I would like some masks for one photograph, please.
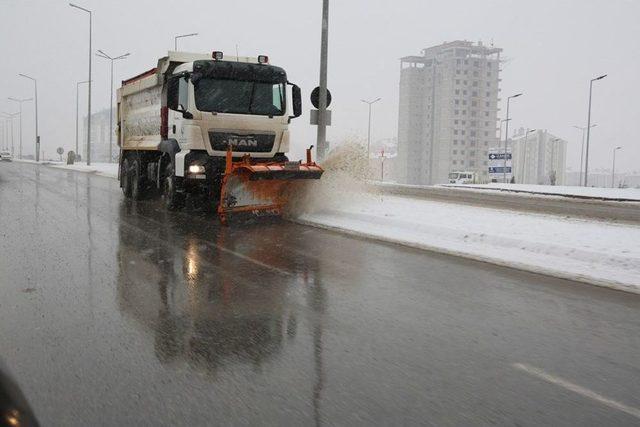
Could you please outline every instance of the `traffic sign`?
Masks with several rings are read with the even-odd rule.
[[[311,92],[311,101],[312,105],[316,108],[319,108],[319,99],[320,89],[321,88],[317,87]],[[327,103],[326,107],[328,108],[330,106],[332,99],[331,93],[330,92],[328,88],[327,91]]]
[[[489,153],[489,159],[492,160],[504,160],[505,156],[505,153],[503,152],[493,152]],[[511,160],[512,159],[512,155],[509,151],[507,154],[507,160]]]

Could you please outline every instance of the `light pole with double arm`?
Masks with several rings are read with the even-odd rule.
[[[19,76],[26,78],[34,82],[34,86],[35,114],[35,159],[37,163],[39,161],[40,147],[40,138],[38,130],[38,99],[37,84],[37,80],[34,78],[25,74],[20,73]]]
[[[114,61],[124,59],[130,55],[130,53],[126,53],[122,55],[116,57],[112,57],[107,54],[102,50],[98,50],[98,52],[96,55],[102,58],[110,60],[111,69],[110,100],[110,115],[109,138],[109,164],[113,161],[113,100],[113,81]]]
[[[22,159],[22,143],[23,139],[22,136],[23,132],[22,121],[22,103],[25,102],[31,101],[34,99],[32,98],[26,98],[22,99],[11,97],[7,98],[12,101],[17,102],[19,105],[19,129],[20,133],[19,144],[19,159]]]
[[[377,98],[377,99],[370,101],[365,100],[361,100],[362,103],[368,104],[368,127],[367,148],[367,163],[369,160],[370,153],[371,131],[371,125],[372,109],[372,105],[381,100],[381,98]]]

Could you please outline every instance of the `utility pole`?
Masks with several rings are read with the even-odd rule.
[[[89,14],[89,55],[88,78],[88,107],[87,138],[86,161],[88,167],[90,164],[90,158],[91,152],[90,148],[91,128],[91,100],[92,78],[92,11],[89,10],[71,3],[69,3],[70,6],[85,12]]]
[[[174,51],[178,51],[177,43],[179,38],[182,38],[196,36],[199,34],[197,33],[192,33],[188,34],[178,35],[174,37]]]
[[[324,159],[326,152],[326,129],[327,123],[326,119],[327,109],[327,79],[328,57],[328,40],[329,18],[329,0],[323,0],[322,15],[321,38],[320,76],[319,86],[318,115],[317,138],[317,156],[320,161]]]
[[[613,188],[616,186],[614,185],[615,179],[615,171],[616,155],[616,151],[621,149],[623,147],[619,146],[613,149],[613,156],[612,175],[612,183],[611,187]]]
[[[9,97],[8,99],[12,101],[20,103],[19,104],[19,128],[20,132],[19,147],[19,159],[22,159],[22,143],[23,139],[22,137],[23,133],[22,120],[22,103],[25,102],[33,100],[33,98],[18,99],[18,98]]]
[[[509,111],[510,99],[518,97],[522,95],[522,93],[518,93],[507,98],[507,105],[505,129],[505,143],[504,148],[503,171],[503,183],[507,183],[506,175],[507,153],[507,147],[509,135],[508,132],[510,118],[509,117]]]
[[[372,101],[362,100],[360,101],[368,105],[368,127],[367,148],[367,163],[369,160],[370,152],[371,130],[372,105],[377,102],[381,100],[381,98],[376,99]]]
[[[37,163],[39,161],[40,145],[40,138],[38,130],[38,100],[37,83],[36,79],[25,74],[20,73],[19,76],[26,78],[33,81],[35,94],[34,93],[35,103],[35,145],[36,143],[35,152],[35,159]]]
[[[589,96],[588,109],[587,136],[586,143],[585,164],[585,168],[584,187],[588,186],[588,168],[589,156],[590,140],[591,118],[592,93],[593,82],[600,80],[608,76],[605,74],[590,80]]]
[[[113,95],[113,79],[114,61],[124,59],[131,54],[127,53],[116,57],[112,57],[108,55],[102,50],[98,50],[97,56],[110,60],[111,79],[110,88],[110,115],[109,138],[109,163],[111,163],[113,159]]]

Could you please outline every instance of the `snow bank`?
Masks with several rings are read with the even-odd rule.
[[[72,170],[81,172],[90,173],[94,173],[97,175],[113,178],[117,178],[118,174],[118,163],[93,163],[89,166],[86,165],[86,163],[77,163],[72,165],[62,164],[50,164],[49,166],[60,169]]]
[[[442,186],[470,189],[517,192],[550,195],[556,195],[574,197],[619,200],[627,200],[640,201],[640,189],[636,188],[609,188],[589,187],[567,186],[533,185],[519,184],[489,183],[491,184],[481,184],[459,185],[448,184]]]

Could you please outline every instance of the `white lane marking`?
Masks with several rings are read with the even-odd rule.
[[[640,419],[640,409],[629,406],[608,398],[588,389],[570,382],[564,379],[549,374],[538,368],[522,363],[514,363],[512,366],[529,374],[566,389],[596,401],[611,408],[621,411]]]

